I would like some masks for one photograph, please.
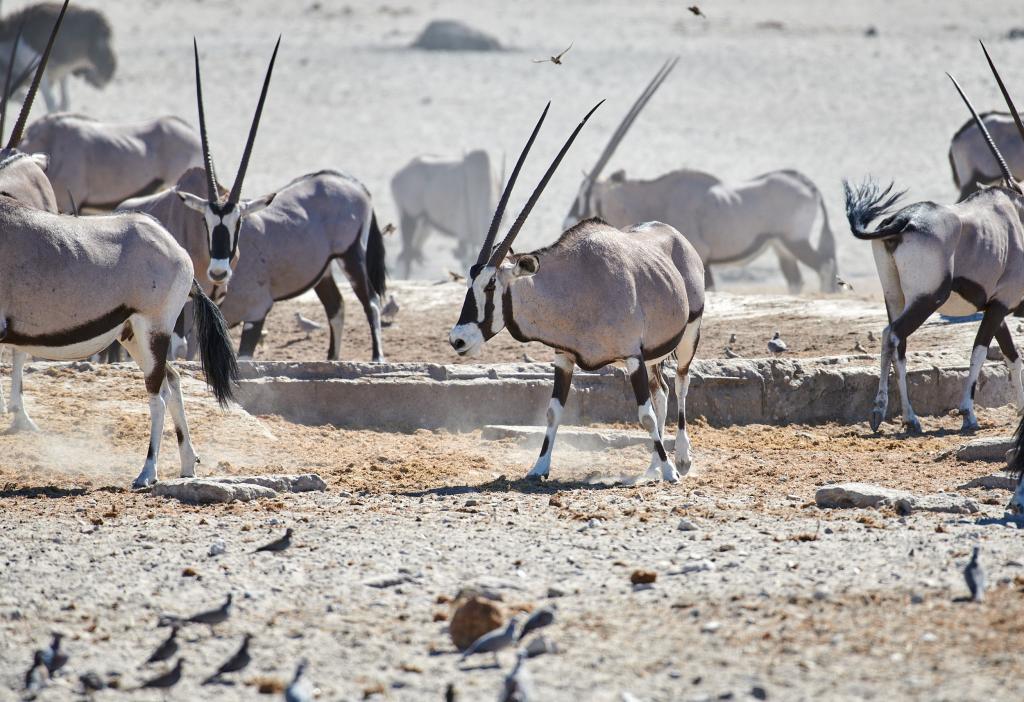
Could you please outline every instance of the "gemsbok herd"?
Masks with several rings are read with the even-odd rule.
[[[28,125],[28,114],[40,89],[54,108],[53,85],[61,84],[61,109],[67,108],[67,75],[82,75],[98,85],[111,78],[114,54],[68,42],[62,51],[79,50],[92,58],[48,69],[63,22],[92,23],[108,49],[110,29],[104,20],[69,11],[69,0],[0,20],[0,47],[5,65],[3,108],[24,90],[21,108],[0,158],[0,296],[0,342],[14,350],[8,411],[13,415],[12,430],[36,430],[23,399],[23,373],[28,357],[52,360],[85,359],[113,345],[123,347],[143,371],[152,426],[146,457],[133,488],[154,484],[166,411],[176,428],[182,477],[194,476],[199,459],[190,439],[175,358],[198,354],[208,385],[222,405],[232,400],[238,369],[228,329],[242,325],[238,358],[252,359],[273,304],[313,290],[325,308],[330,334],[328,360],[340,359],[345,310],[333,271],[336,260],[365,312],[372,342],[372,362],[384,362],[381,321],[386,281],[384,236],[369,190],[353,176],[331,168],[296,176],[272,192],[243,198],[243,189],[281,41],[273,49],[240,163],[230,188],[218,181],[209,141],[198,42],[193,43],[198,131],[176,115],[113,124],[82,114],[56,112]],[[651,461],[644,479],[678,482],[693,464],[685,403],[714,266],[738,265],[772,249],[791,293],[802,289],[801,264],[815,272],[827,294],[839,290],[836,245],[821,192],[808,177],[794,170],[777,170],[733,183],[685,166],[648,181],[605,170],[637,119],[677,66],[671,58],[638,96],[579,185],[561,232],[538,251],[513,251],[516,238],[576,138],[600,103],[576,126],[502,236],[510,196],[549,110],[545,108],[508,176],[492,164],[496,151],[476,147],[458,156],[418,155],[394,175],[391,185],[403,246],[396,258],[407,276],[425,261],[424,248],[431,229],[455,239],[455,256],[466,265],[468,290],[448,342],[459,356],[471,356],[504,328],[519,342],[541,342],[554,352],[554,381],[543,444],[528,478],[546,479],[574,371],[622,364],[635,397],[639,422],[650,437]],[[847,218],[854,238],[871,242],[889,321],[882,335],[881,376],[869,423],[876,432],[889,415],[889,371],[894,367],[907,432],[922,429],[908,396],[906,354],[908,339],[933,313],[982,314],[960,403],[964,432],[978,429],[974,400],[981,369],[993,338],[1003,352],[1019,408],[1024,414],[1024,361],[1014,343],[1006,317],[1024,310],[1024,165],[1024,125],[992,59],[982,48],[1010,111],[978,114],[954,79],[972,118],[954,135],[948,155],[960,197],[953,205],[921,202],[896,208],[901,194],[870,179],[857,186],[844,182]],[[1024,511],[1024,419],[1009,467],[1019,480],[1010,511]],[[665,450],[671,372],[677,401],[675,458]],[[44,45],[39,38],[39,19],[54,18]]]

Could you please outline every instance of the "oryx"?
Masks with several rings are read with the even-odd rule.
[[[94,87],[103,88],[111,81],[116,68],[116,59],[112,46],[112,34],[110,25],[102,13],[92,8],[70,8],[66,13],[61,39],[54,47],[47,71],[41,87],[48,111],[67,110],[69,106],[68,82],[71,75],[83,78]],[[22,47],[13,61],[19,71],[24,70],[40,55],[46,43],[49,32],[62,8],[58,2],[43,2],[31,5],[0,19],[0,54],[6,58],[10,46],[20,28],[23,32]],[[53,86],[60,84],[60,101],[54,96]]]
[[[626,226],[634,222],[655,219],[668,223],[680,231],[698,251],[705,266],[705,281],[709,289],[714,287],[710,266],[721,264],[738,265],[753,259],[770,247],[775,250],[790,291],[797,294],[802,288],[803,280],[798,261],[818,272],[823,292],[835,292],[837,271],[835,244],[823,199],[818,189],[808,177],[795,170],[777,170],[743,181],[726,183],[707,173],[688,169],[680,169],[651,180],[628,179],[621,170],[605,180],[598,179],[632,124],[675,66],[677,58],[666,62],[638,98],[617,128],[591,171],[585,175],[564,225],[568,227],[588,217],[599,217],[614,226]],[[812,242],[818,217],[821,222],[817,245]]]
[[[871,415],[871,429],[876,430],[887,415],[888,375],[894,352],[904,424],[910,432],[920,432],[920,424],[910,404],[906,379],[906,339],[935,311],[959,315],[984,312],[975,340],[960,405],[963,432],[979,428],[974,409],[975,387],[993,335],[1006,360],[1019,409],[1024,410],[1024,392],[1021,375],[1024,367],[1004,319],[1010,310],[1017,308],[1024,299],[1024,196],[990,135],[957,83],[953,80],[984,136],[1003,173],[1004,185],[978,191],[955,205],[941,205],[930,202],[917,203],[890,213],[901,194],[891,194],[892,185],[882,190],[870,179],[855,190],[845,183],[847,216],[854,236],[871,242],[890,322],[883,332],[880,384]],[[985,54],[1012,111],[1012,102],[986,50]],[[867,228],[871,221],[885,215],[874,231]],[[1017,124],[1024,139],[1024,125]]]
[[[704,304],[703,266],[694,247],[673,227],[655,221],[619,230],[597,220],[586,220],[565,231],[554,245],[532,252],[512,254],[510,247],[555,169],[596,106],[574,130],[500,244],[493,247],[508,197],[546,114],[546,108],[517,162],[498,205],[476,262],[469,270],[467,292],[458,322],[450,332],[450,344],[460,356],[473,353],[504,327],[520,342],[538,341],[555,349],[555,382],[547,414],[547,433],[539,456],[528,477],[541,478],[549,475],[552,450],[575,365],[589,371],[615,362],[625,362],[638,405],[639,420],[653,441],[652,460],[646,476],[675,482],[691,468],[690,444],[685,425],[685,400],[689,383],[688,370],[698,343]],[[675,464],[669,463],[663,442],[668,396],[661,361],[675,352],[678,360],[675,382],[679,408]]]
[[[959,199],[963,199],[978,189],[979,184],[984,185],[994,184],[1001,180],[1000,168],[988,148],[984,138],[973,119],[968,119],[957,131],[952,138],[948,155],[954,183],[959,190]],[[1014,119],[1008,112],[990,111],[979,115],[1015,177],[1024,178],[1024,144],[1017,133]]]
[[[1007,506],[1007,510],[1015,514],[1024,514],[1024,417],[1022,417],[1014,437],[1014,447],[1009,458],[1008,467],[1011,476],[1017,479],[1017,485],[1013,495]]]
[[[408,279],[413,264],[424,262],[423,245],[431,229],[456,240],[456,258],[469,266],[480,243],[480,233],[486,230],[489,214],[493,211],[501,185],[500,177],[493,172],[488,153],[480,148],[466,153],[462,157],[417,156],[395,174],[391,181],[392,195],[400,216],[400,225],[403,247],[398,259],[403,265],[404,276]]]
[[[219,286],[216,296],[229,327],[244,322],[239,357],[252,358],[266,317],[274,303],[300,295],[312,287],[324,306],[331,332],[327,360],[338,360],[345,314],[343,301],[331,272],[331,261],[339,258],[369,321],[374,361],[383,361],[380,321],[380,297],[385,291],[385,270],[383,237],[377,223],[369,193],[359,181],[340,172],[327,170],[302,176],[276,191],[272,203],[265,209],[244,219],[237,236],[239,252],[228,287]],[[148,213],[162,223],[189,253],[197,271],[206,269],[214,255],[202,216],[182,203],[181,195],[198,196],[208,187],[202,168],[187,170],[174,189],[124,203],[121,208]],[[210,292],[217,286],[211,279],[202,282]]]
[[[174,116],[163,116],[139,122],[109,123],[79,114],[55,113],[39,119],[28,127],[20,149],[29,153],[44,153],[50,158],[47,172],[62,212],[71,212],[71,193],[81,208],[112,209],[127,198],[151,194],[163,187],[172,186],[188,168],[201,165],[203,157],[198,133],[182,119]]]

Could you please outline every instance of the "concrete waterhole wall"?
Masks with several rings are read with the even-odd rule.
[[[292,422],[407,432],[422,428],[467,431],[490,425],[543,425],[554,374],[550,364],[446,365],[420,363],[378,364],[335,362],[243,362],[239,402],[251,414],[276,414]],[[877,358],[865,356],[842,356],[808,359],[746,359],[697,361],[692,365],[687,417],[702,417],[714,425],[842,422],[864,423],[872,407],[880,378]],[[564,425],[636,421],[636,405],[628,379],[621,368],[607,368],[595,373],[576,372],[563,419]],[[908,380],[914,410],[921,415],[945,414],[958,406],[968,368],[956,354],[926,352],[909,357]],[[986,362],[975,398],[980,407],[1000,406],[1016,401],[1003,363]],[[890,384],[889,416],[900,414],[894,379]],[[670,390],[670,417],[675,411],[674,389]]]

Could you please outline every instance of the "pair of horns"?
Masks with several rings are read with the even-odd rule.
[[[956,80],[951,74],[947,73],[971,113],[974,120],[1003,173],[1004,178],[1010,186],[1021,192],[1024,192],[1010,170],[1004,158],[1000,152],[987,128],[970,101]],[[979,42],[989,65],[995,77],[1001,92],[1022,138],[1024,140],[1024,124],[994,63],[983,42]]]
[[[524,148],[519,157],[501,196],[486,237],[477,260],[477,265],[486,264],[497,266],[509,252],[515,239],[552,176],[580,131],[592,115],[605,100],[601,100],[588,112],[574,130],[553,161],[536,187],[503,240],[497,247],[492,248],[510,196],[521,169],[550,108],[550,102],[545,107]]]
[[[12,81],[13,66],[20,43],[22,34],[23,26],[19,26],[7,70],[4,86],[3,103],[0,107],[0,138],[5,127],[7,102],[10,96],[24,81],[34,68],[35,74],[6,147],[8,149],[16,148],[23,138],[25,127],[55,41],[70,1],[65,0],[51,33],[43,53],[36,65],[30,65],[16,80]]]
[[[241,196],[241,191],[266,98],[281,39],[279,35],[268,67],[259,100],[236,177],[226,202],[232,204],[237,204]],[[199,124],[208,192],[207,198],[210,203],[220,203],[220,198],[212,155],[210,149],[206,124],[202,91],[199,54],[197,42],[194,37],[194,50]]]
[[[666,61],[634,103],[616,129],[595,165],[587,176],[587,183],[592,184],[596,181],[639,114],[657,91],[674,68],[679,59],[675,57]]]

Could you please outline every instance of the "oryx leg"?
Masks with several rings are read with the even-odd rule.
[[[871,415],[871,428],[876,431],[885,417],[888,395],[888,373],[890,364],[895,365],[902,409],[903,423],[908,433],[921,433],[921,425],[910,403],[906,373],[906,350],[908,337],[922,325],[938,308],[947,296],[942,296],[942,301],[936,302],[935,296],[931,295],[913,299],[905,308],[886,328],[883,333],[880,386]]]
[[[169,347],[169,360],[174,360],[180,357],[185,358],[188,356],[189,346],[185,331],[186,323],[186,319],[185,314],[188,303],[183,307],[176,320]]]
[[[677,366],[675,382],[678,410],[678,416],[677,431],[675,443],[675,465],[679,476],[686,475],[692,466],[691,443],[687,432],[686,423],[685,405],[690,381],[689,376],[689,368],[695,355],[699,341],[702,318],[698,317],[687,325],[680,343],[676,348]]]
[[[782,273],[786,281],[789,292],[793,295],[798,295],[802,290],[804,281],[797,259],[781,244],[776,244],[774,248],[777,255]]]
[[[801,240],[799,241],[784,241],[783,244],[788,252],[800,262],[816,271],[819,275],[821,292],[836,292],[838,288],[836,277],[835,257],[826,255],[814,248],[809,240]]]
[[[570,387],[575,364],[572,358],[559,352],[555,357],[554,384],[552,395],[547,412],[547,428],[539,457],[527,475],[527,479],[537,479],[549,477],[551,458],[555,442],[556,435],[567,399]]]
[[[338,360],[340,356],[340,347],[345,318],[344,300],[334,280],[332,272],[332,266],[328,265],[326,274],[313,288],[324,307],[330,329],[330,339],[327,360]]]
[[[380,308],[380,303],[378,295],[371,287],[367,270],[365,252],[361,246],[353,245],[342,257],[344,271],[352,286],[354,293],[362,305],[370,327],[373,362],[384,362],[381,339]]]
[[[238,356],[238,360],[252,360],[256,347],[259,343],[261,336],[265,320],[265,316],[256,321],[248,322],[243,322],[243,329],[240,341]]]
[[[13,359],[10,403],[7,410],[15,415],[11,426],[8,431],[12,433],[24,431],[38,432],[39,428],[28,415],[24,405],[23,388],[23,373],[24,365],[27,359],[27,354],[17,348],[13,350]]]
[[[42,92],[48,113],[54,112],[58,109],[58,105],[53,93],[53,84],[51,80],[47,78],[45,74],[40,83],[40,92]]]
[[[0,384],[0,414],[3,414],[7,412],[7,403],[3,391],[2,384]],[[2,362],[3,353],[6,347],[0,346],[0,362]]]
[[[166,376],[160,394],[167,408],[170,412],[175,428],[181,464],[180,477],[195,477],[195,467],[200,461],[194,450],[191,440],[183,402],[179,375],[173,366],[169,362],[165,367]]]
[[[671,481],[677,481],[678,477],[673,466],[668,462],[659,427],[658,417],[650,393],[650,382],[647,366],[641,357],[627,359],[626,364],[638,406],[638,417],[641,424],[649,433],[652,441],[655,458],[648,469],[644,478],[654,480],[664,477]]]
[[[1004,318],[996,332],[995,337],[1004,358],[1009,374],[1009,379],[1017,397],[1017,414],[1024,414],[1024,385],[1021,372],[1024,371],[1024,361],[1019,354],[1007,324]]]
[[[715,289],[715,284],[711,269],[709,264],[705,263],[704,266],[704,274],[705,290],[711,291]]]
[[[408,279],[411,273],[411,269],[413,262],[421,257],[421,253],[416,249],[417,241],[417,231],[420,226],[420,218],[402,212],[400,215],[400,227],[403,245],[399,258],[404,267],[404,278]]]
[[[974,399],[976,392],[977,382],[986,359],[989,346],[1000,326],[1004,324],[1005,317],[1008,312],[1006,307],[998,303],[992,303],[985,310],[972,349],[970,366],[959,409],[962,417],[961,432],[970,432],[978,429],[979,425],[974,408]]]
[[[132,333],[122,335],[122,343],[143,372],[151,414],[151,428],[148,452],[142,471],[132,484],[133,488],[147,487],[157,481],[157,467],[166,407],[162,392],[167,373],[167,353],[170,342],[170,333],[152,330],[147,320],[132,318],[128,322],[132,327]]]

